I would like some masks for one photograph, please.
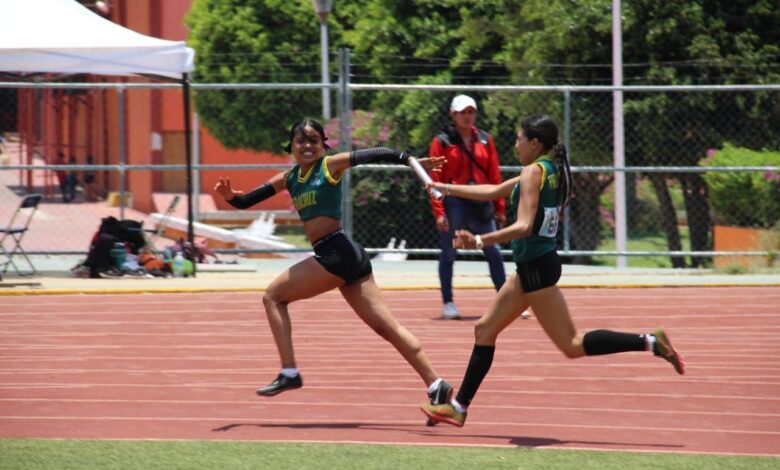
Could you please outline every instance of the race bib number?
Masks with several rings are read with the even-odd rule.
[[[545,207],[544,210],[544,218],[541,227],[539,231],[539,235],[545,237],[555,237],[557,233],[559,222],[559,212],[557,207]]]

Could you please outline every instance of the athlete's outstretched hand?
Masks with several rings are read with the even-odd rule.
[[[476,249],[476,238],[470,231],[466,230],[457,230],[455,233],[455,237],[453,240],[453,247],[457,249]]]
[[[417,158],[417,160],[423,168],[427,171],[441,171],[442,166],[446,163],[446,157],[439,156],[441,157],[435,157]]]
[[[237,194],[241,194],[241,192],[233,190],[231,184],[230,178],[224,178],[220,177],[214,188],[215,191],[219,194],[226,200],[230,200],[234,198]]]

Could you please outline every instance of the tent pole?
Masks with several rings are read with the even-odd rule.
[[[127,163],[127,123],[125,87],[119,87],[117,90],[117,106],[119,141],[119,149],[118,147],[120,169],[119,172],[119,194],[120,198],[119,213],[120,220],[124,220],[125,214],[127,179],[126,167]],[[60,136],[58,143],[62,142]]]
[[[191,262],[193,267],[193,278],[197,273],[194,246],[193,206],[192,162],[191,122],[190,99],[190,83],[188,74],[184,73],[182,76],[184,117],[185,135],[185,147],[187,172],[186,177],[187,186],[188,230],[188,242],[193,249]]]

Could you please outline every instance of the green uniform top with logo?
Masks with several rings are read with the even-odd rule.
[[[341,219],[341,209],[342,193],[340,179],[335,179],[329,172],[325,163],[328,157],[324,157],[315,163],[304,176],[300,174],[300,165],[296,165],[289,174],[286,181],[286,188],[292,197],[293,203],[302,221],[306,221],[318,216],[329,216],[337,219]]]
[[[511,245],[515,263],[529,261],[556,249],[556,236],[558,228],[559,218],[558,193],[559,181],[559,174],[557,166],[547,157],[541,157],[532,164],[540,166],[542,170],[542,180],[537,209],[534,219],[531,235],[524,238],[512,240]],[[513,189],[511,196],[511,202],[515,213],[519,205],[520,191],[520,181]]]

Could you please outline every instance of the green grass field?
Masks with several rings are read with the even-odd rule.
[[[627,251],[664,251],[668,250],[666,239],[663,234],[631,234],[627,242]],[[628,267],[651,268],[671,268],[672,266],[669,256],[631,256],[627,258]],[[602,242],[597,249],[607,251],[614,251],[616,248],[614,235],[610,234],[604,237]],[[597,264],[608,266],[614,266],[616,261],[615,256],[598,256],[593,258]],[[687,227],[681,227],[682,250],[690,250],[690,241]]]
[[[516,448],[510,449],[460,448],[378,445],[277,444],[258,442],[216,441],[108,441],[0,439],[0,469],[266,469],[479,469],[571,469],[582,470],[677,469],[747,469],[756,470],[780,468],[780,459],[768,457],[744,457],[677,454],[579,451]]]

